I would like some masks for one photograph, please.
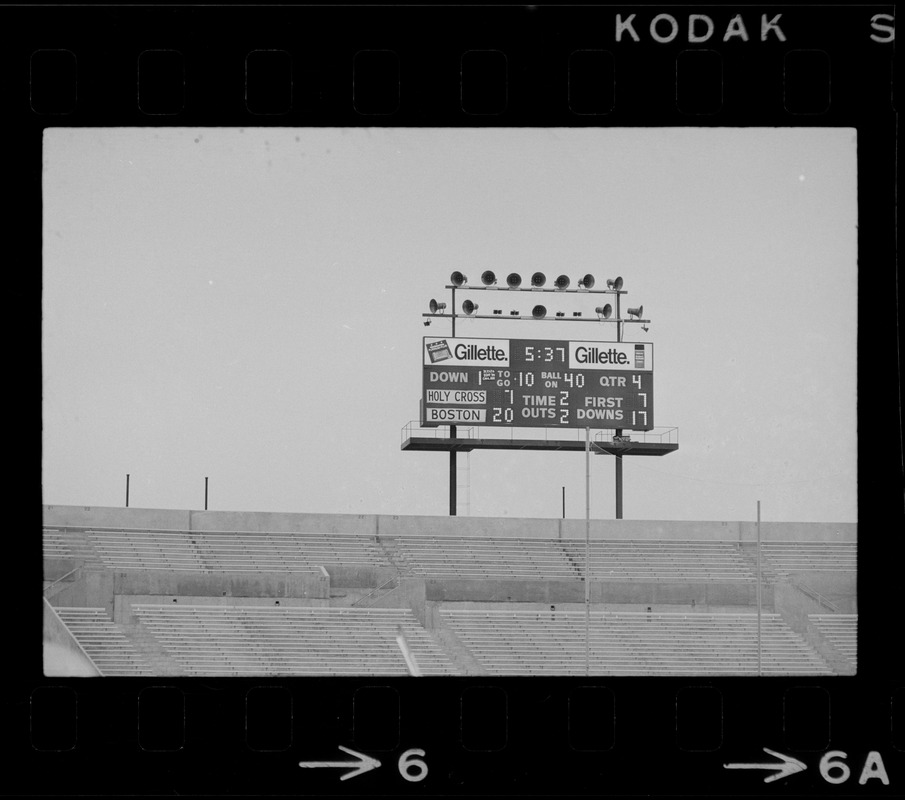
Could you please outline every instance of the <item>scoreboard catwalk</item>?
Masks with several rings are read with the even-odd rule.
[[[511,339],[496,339],[423,337],[423,380],[421,424],[427,426],[468,424],[500,427],[599,428],[645,431],[653,429],[653,347],[652,343]]]

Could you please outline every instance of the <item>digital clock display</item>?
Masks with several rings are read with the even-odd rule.
[[[653,347],[652,343],[451,338],[425,337],[423,341],[423,383],[421,423],[426,426],[463,425],[558,428],[562,427],[649,430],[653,428]]]

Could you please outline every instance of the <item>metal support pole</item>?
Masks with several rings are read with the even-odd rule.
[[[208,478],[206,475],[205,480],[204,505],[204,511],[208,510]]]
[[[615,519],[623,519],[623,469],[622,456],[616,453],[615,470]],[[620,309],[620,295],[617,291],[616,298],[617,342],[622,342],[622,325]],[[615,436],[621,437],[623,433],[623,429],[615,429]]]
[[[565,519],[566,515],[566,498],[565,485],[562,488],[562,518]]]
[[[762,575],[761,552],[760,502],[758,499],[757,504],[757,581],[756,585],[757,603],[757,672],[758,676],[762,676],[762,635],[761,624],[762,602]]]
[[[450,516],[456,516],[457,512],[457,455],[456,450],[451,447],[450,451],[449,466],[449,512]],[[455,287],[451,288],[452,298],[451,303],[452,319],[452,338],[455,338]],[[455,440],[457,431],[455,425],[450,425],[450,438]]]
[[[127,472],[126,477],[126,486],[125,503],[125,507],[129,507],[129,484],[130,476]]]
[[[451,447],[450,451],[449,468],[449,512],[450,516],[456,516],[457,512],[457,477],[456,450]],[[456,430],[455,426],[450,426],[450,438],[456,438]]]
[[[589,499],[590,493],[590,428],[586,426],[586,515],[585,580],[585,617],[586,639],[586,675],[590,675],[590,547],[590,503]]]

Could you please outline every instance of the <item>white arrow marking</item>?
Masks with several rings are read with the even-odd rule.
[[[783,763],[762,763],[758,764],[738,763],[724,764],[724,768],[731,769],[760,769],[775,770],[776,774],[765,777],[763,782],[771,782],[796,773],[806,769],[806,765],[802,762],[796,759],[777,752],[764,747],[764,751],[769,754],[781,759]]]
[[[340,780],[346,780],[381,766],[381,762],[370,757],[340,745],[339,749],[355,757],[356,761],[321,761],[299,762],[299,766],[303,768],[318,768],[323,767],[346,768],[352,767],[352,770],[340,776]]]

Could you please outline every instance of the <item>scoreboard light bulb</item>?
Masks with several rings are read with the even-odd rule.
[[[516,310],[512,310],[511,312],[510,310],[510,316],[518,316],[519,314],[520,313]]]
[[[572,315],[574,317],[580,317],[582,316],[582,312],[573,312]]]
[[[556,312],[556,317],[561,318],[565,316],[565,313],[560,311],[561,312]]]
[[[502,313],[503,313],[501,309],[494,309],[493,312],[494,315],[502,315]]]

